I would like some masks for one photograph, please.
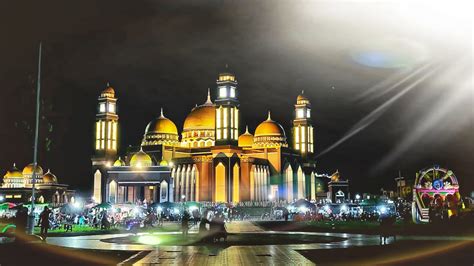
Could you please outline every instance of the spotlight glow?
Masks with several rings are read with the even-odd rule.
[[[159,237],[155,235],[143,235],[138,238],[138,242],[143,244],[150,245],[159,245],[161,242]]]

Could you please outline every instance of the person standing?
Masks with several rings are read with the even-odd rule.
[[[189,220],[190,216],[187,211],[184,211],[184,213],[182,219],[182,228],[183,236],[187,236],[188,235],[189,225]]]
[[[48,207],[46,206],[45,206],[43,211],[41,212],[38,223],[39,224],[41,228],[40,235],[41,236],[43,241],[46,241],[47,236],[47,232],[49,228],[49,219],[50,211]]]

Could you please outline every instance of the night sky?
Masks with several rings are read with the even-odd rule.
[[[40,165],[52,169],[60,181],[84,192],[92,187],[91,158],[93,151],[93,129],[98,95],[108,80],[115,89],[119,104],[121,148],[140,143],[146,124],[164,108],[165,115],[174,121],[180,131],[185,117],[194,106],[205,101],[208,87],[215,89],[216,76],[227,65],[238,78],[243,125],[248,124],[251,133],[271,109],[273,119],[281,123],[289,136],[294,102],[302,89],[311,101],[315,135],[318,168],[319,173],[331,173],[338,169],[344,177],[350,179],[352,192],[378,192],[380,188],[393,189],[399,169],[405,177],[414,178],[416,171],[437,164],[452,169],[460,181],[464,193],[474,190],[474,99],[472,85],[472,23],[466,23],[465,17],[452,15],[447,12],[397,4],[375,4],[328,1],[219,1],[5,1],[0,4],[0,168],[1,176],[15,161],[20,168],[32,161],[33,136],[38,43],[43,40],[42,111]],[[436,21],[427,20],[430,15],[436,15]],[[346,140],[326,150],[341,139]]]

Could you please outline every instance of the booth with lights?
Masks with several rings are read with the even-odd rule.
[[[419,171],[416,175],[415,184],[413,190],[412,217],[415,223],[425,223],[430,221],[430,209],[441,208],[444,206],[447,210],[449,217],[457,214],[457,211],[462,205],[458,181],[453,171],[437,166],[432,166],[434,167]]]

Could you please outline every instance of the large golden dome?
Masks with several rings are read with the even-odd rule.
[[[255,137],[264,136],[281,136],[286,138],[285,132],[283,128],[280,124],[275,121],[271,120],[271,116],[269,111],[267,120],[266,120],[259,124],[255,131]]]
[[[132,156],[130,160],[130,166],[133,167],[139,167],[137,168],[143,167],[147,167],[152,166],[152,160],[150,156],[141,149],[140,150]]]
[[[22,172],[23,175],[32,175],[33,173],[34,165],[35,164],[31,163],[24,167],[24,168]],[[41,166],[39,165],[37,165],[36,168],[36,174],[38,178],[43,175],[43,170]]]
[[[161,115],[157,118],[151,121],[147,126],[145,130],[145,134],[152,133],[156,133],[173,134],[178,135],[178,131],[176,125],[170,119],[166,118],[163,114],[163,110],[161,110]]]
[[[185,119],[183,127],[183,131],[200,130],[215,130],[215,106],[210,99],[210,97],[208,94],[208,99],[203,105],[197,106],[193,108],[190,114]]]
[[[16,168],[16,164],[13,164],[13,167],[9,170],[8,170],[4,176],[4,179],[11,178],[23,178],[23,174]]]
[[[53,173],[52,174],[48,168],[48,171],[43,175],[42,180],[43,178],[43,183],[46,184],[55,184],[59,183],[57,182],[57,178]]]
[[[252,147],[252,146],[254,142],[254,138],[252,134],[248,132],[248,127],[246,127],[246,129],[245,133],[244,133],[238,137],[238,146],[241,147]]]

